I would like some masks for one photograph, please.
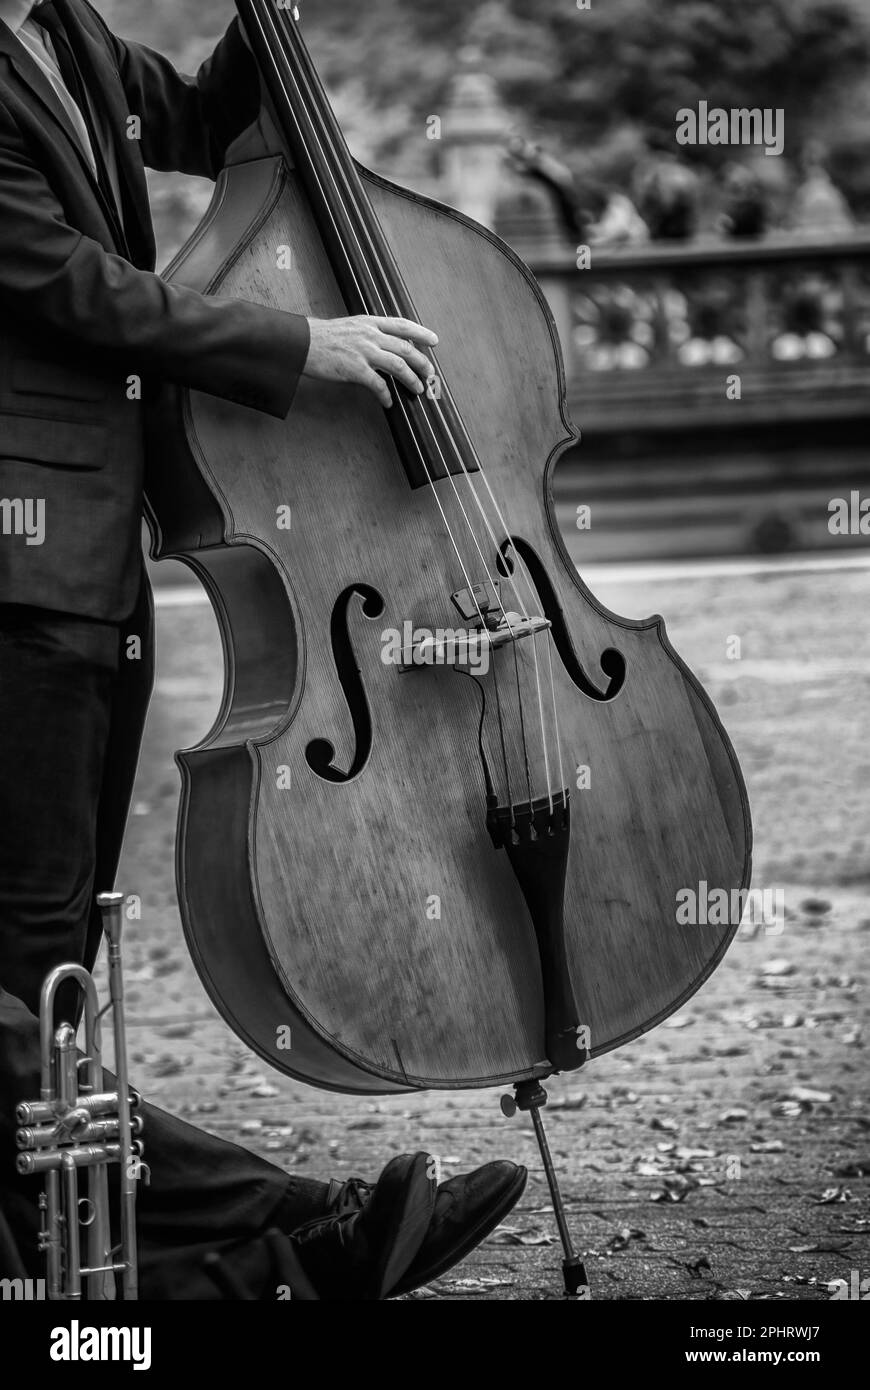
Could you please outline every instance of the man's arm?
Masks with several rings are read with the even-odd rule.
[[[180,75],[165,57],[141,45],[129,43],[114,36],[96,11],[89,6],[114,50],[131,112],[142,117],[142,156],[147,167],[217,177],[228,146],[258,117],[261,100],[259,74],[242,26],[236,18],[194,79]],[[437,343],[436,334],[407,319],[354,317],[329,320],[310,319],[310,345],[303,359],[305,374],[325,380],[361,384],[371,391],[386,409],[393,401],[384,377],[391,376],[418,395],[434,368],[422,350]]]
[[[366,386],[386,408],[392,401],[384,376],[392,376],[419,394],[433,367],[421,349],[437,343],[435,334],[408,320],[357,317],[328,320],[311,319],[239,300],[207,296],[139,270],[71,227],[48,183],[32,159],[13,119],[0,103],[0,312],[18,313],[23,321],[63,339],[127,358],[130,372],[147,373],[285,418],[290,409],[300,374]],[[181,77],[167,60],[149,50],[115,39],[96,15],[116,53],[128,84],[131,110],[142,115],[144,161],[152,167],[215,175],[223,162],[224,149],[256,116],[260,105],[255,63],[235,21],[196,80]],[[234,98],[234,75],[243,75]]]
[[[223,165],[227,148],[258,116],[260,108],[260,84],[256,64],[244,39],[238,19],[234,19],[212,54],[193,77],[180,74],[166,57],[142,45],[122,40],[109,30],[101,16],[89,6],[114,52],[131,113],[142,118],[141,153],[147,168],[216,178]]]
[[[31,158],[14,120],[0,103],[0,312],[18,317],[21,322],[57,338],[113,354],[121,369],[127,360],[130,372],[150,374],[285,418],[309,349],[310,334],[306,318],[247,302],[202,295],[185,287],[168,285],[156,275],[137,269],[70,226],[49,184]]]
[[[433,367],[420,348],[435,345],[437,335],[408,320],[361,317],[314,320],[240,300],[203,295],[135,267],[70,226],[48,182],[33,161],[14,121],[0,102],[0,311],[60,340],[111,353],[120,370],[128,362],[128,372],[149,374],[284,418],[289,411],[301,373],[322,379],[364,385],[387,407],[392,402],[384,376],[392,376],[419,394]]]

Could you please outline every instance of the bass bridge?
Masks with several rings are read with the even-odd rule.
[[[414,629],[402,650],[402,660],[397,667],[400,673],[427,666],[474,666],[479,672],[486,669],[489,652],[550,629],[552,623],[543,616],[532,616],[506,611],[502,603],[498,580],[453,592],[451,600],[466,624],[463,628]]]

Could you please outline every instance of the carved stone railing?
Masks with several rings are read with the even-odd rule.
[[[836,420],[870,416],[870,233],[855,234],[827,244],[789,234],[748,242],[714,240],[610,250],[591,248],[591,267],[578,270],[575,249],[530,234],[530,228],[498,228],[534,270],[553,309],[562,340],[573,416],[586,431],[607,432],[639,427],[697,430],[777,421]]]

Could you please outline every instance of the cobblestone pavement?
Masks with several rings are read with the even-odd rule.
[[[784,890],[787,916],[782,934],[740,935],[714,976],[677,1015],[645,1037],[550,1086],[549,1130],[577,1243],[585,1251],[593,1297],[601,1299],[827,1299],[829,1280],[870,1277],[868,1178],[870,1163],[866,1029],[870,897],[870,569],[681,575],[643,582],[598,577],[592,587],[612,609],[630,616],[663,611],[671,640],[711,690],[748,777],[756,831],[755,885]],[[500,1230],[460,1267],[416,1298],[545,1299],[560,1295],[559,1251],[529,1117],[502,1118],[498,1092],[430,1093],[372,1101],[325,1094],[273,1074],[239,1044],[209,1003],[185,951],[175,898],[172,857],[179,781],[171,755],[205,735],[217,707],[222,677],[216,628],[208,606],[168,601],[159,608],[159,676],[118,885],[142,899],[142,920],[128,926],[126,952],[132,1075],[149,1098],[211,1130],[245,1144],[287,1169],[315,1176],[374,1175],[392,1153],[424,1147],[439,1158],[445,1176],[501,1155],[526,1162],[532,1175],[523,1202]]]

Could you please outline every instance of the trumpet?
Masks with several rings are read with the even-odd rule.
[[[41,1099],[17,1105],[18,1173],[44,1175],[45,1185],[39,1200],[42,1217],[39,1246],[47,1261],[47,1296],[53,1300],[81,1300],[109,1300],[117,1297],[116,1275],[120,1276],[123,1300],[138,1298],[138,1273],[135,1217],[136,1185],[142,1167],[141,1116],[132,1113],[140,1101],[128,1084],[121,948],[123,893],[103,893],[97,899],[108,951],[109,1001],[100,1009],[94,980],[84,966],[69,964],[52,969],[43,983],[40,1000]],[[75,1027],[68,1022],[53,1023],[58,989],[69,980],[77,982],[84,999],[85,1056],[77,1056]],[[115,1091],[105,1089],[101,1044],[101,1018],[111,1008],[117,1081]],[[120,1243],[112,1244],[108,1168],[118,1164],[120,1176]],[[79,1196],[79,1169],[86,1170],[87,1196]],[[86,1264],[82,1264],[82,1227],[85,1232]]]

